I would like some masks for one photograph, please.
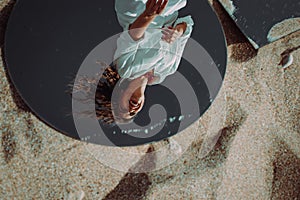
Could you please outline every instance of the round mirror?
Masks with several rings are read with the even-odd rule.
[[[164,139],[180,132],[199,119],[212,103],[221,87],[226,68],[226,44],[220,23],[212,9],[207,2],[182,0],[174,1],[119,0],[103,2],[92,0],[88,2],[78,1],[45,1],[18,0],[10,17],[5,37],[5,57],[9,74],[20,95],[35,115],[49,126],[70,137],[97,144],[112,146],[134,146]]]

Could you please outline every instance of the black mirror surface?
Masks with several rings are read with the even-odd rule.
[[[67,92],[68,86],[73,80],[83,62],[93,49],[102,42],[114,35],[121,33],[122,29],[117,20],[114,8],[114,1],[100,1],[92,0],[88,1],[72,0],[61,1],[53,0],[40,1],[36,0],[18,0],[14,7],[8,23],[5,38],[5,58],[9,74],[18,92],[35,115],[48,125],[67,136],[97,144],[106,145],[97,135],[104,135],[116,146],[129,146],[138,145],[160,140],[176,134],[186,128],[198,119],[210,106],[217,93],[209,94],[209,88],[205,80],[210,78],[198,73],[200,68],[210,67],[205,64],[193,66],[190,60],[182,58],[178,71],[189,84],[191,89],[187,90],[184,94],[188,100],[190,91],[196,95],[199,112],[187,111],[183,113],[177,95],[164,85],[157,85],[149,87],[146,92],[147,100],[143,109],[134,121],[140,126],[159,127],[160,131],[150,137],[135,137],[131,134],[127,134],[117,126],[106,126],[98,122],[104,133],[91,133],[90,137],[82,138],[75,125],[72,113],[72,98]],[[194,20],[194,26],[191,38],[202,46],[212,60],[211,65],[217,66],[220,77],[223,79],[226,69],[226,61],[227,57],[225,40],[221,26],[213,10],[206,1],[189,0],[187,6],[180,11],[179,15],[191,15]],[[166,110],[166,117],[150,121],[149,112],[150,108],[157,103]],[[141,128],[140,133],[145,133],[145,129]],[[193,52],[193,57],[197,56],[198,52]],[[217,86],[219,91],[221,85],[220,81]],[[178,87],[183,84],[178,80]],[[112,48],[117,44],[112,43]],[[150,128],[149,133],[153,130]]]

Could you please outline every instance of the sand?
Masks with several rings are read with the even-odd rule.
[[[89,153],[90,145],[69,138],[48,127],[31,114],[16,93],[9,81],[2,60],[0,64],[0,141],[0,199],[185,199],[300,199],[300,106],[299,102],[300,56],[300,49],[294,48],[300,45],[300,32],[295,32],[259,49],[255,50],[249,42],[239,31],[218,3],[213,4],[223,24],[228,46],[228,60],[227,71],[221,91],[214,103],[201,119],[188,131],[196,132],[196,138],[179,159],[172,164],[155,171],[134,174],[129,172],[135,167],[141,166],[145,160],[155,166],[155,162],[159,155],[152,154],[152,157],[141,157],[139,162],[128,171],[118,171],[104,165]],[[282,58],[281,53],[292,48],[293,62],[286,70],[279,64]],[[200,151],[203,144],[207,145],[207,137],[219,135],[216,145],[208,143],[208,147],[213,149],[205,156]],[[160,147],[161,143],[152,146],[148,145],[126,150],[131,151],[147,152]],[[3,34],[3,24],[6,16],[1,14],[1,34]],[[0,5],[3,9],[9,0],[1,0]],[[225,109],[225,113],[220,113],[219,108]]]

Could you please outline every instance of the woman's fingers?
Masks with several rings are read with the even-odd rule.
[[[162,34],[163,34],[161,39],[164,41],[169,42],[167,43],[172,43],[178,38],[181,36],[179,32],[175,29],[173,27],[169,27],[167,28],[163,28],[162,30]]]
[[[172,34],[176,33],[176,30],[174,28],[170,27],[166,28],[163,28],[162,31],[163,34]]]
[[[175,29],[172,29],[168,28],[169,29],[162,29],[162,34],[168,36],[169,35],[170,36],[174,36],[175,37],[179,36],[179,32]]]
[[[155,4],[154,8],[153,8],[158,14],[158,11],[161,5],[163,0],[158,0]]]
[[[171,31],[162,31],[162,34],[165,35],[172,35],[174,33]]]
[[[146,4],[146,8],[151,9],[152,9],[156,2],[156,0],[148,0]]]
[[[173,36],[165,36],[163,35],[161,39],[164,41],[169,42],[167,43],[171,43],[175,41],[177,37]]]
[[[148,13],[156,14],[158,15],[162,13],[166,6],[168,2],[168,0],[148,0],[146,4],[146,9]]]
[[[161,5],[162,1],[163,0],[158,0],[155,4],[153,8],[153,10],[158,16],[159,14],[159,9]]]
[[[168,2],[168,0],[164,0],[160,7],[159,8],[157,12],[159,13],[157,14],[161,14],[165,8]]]

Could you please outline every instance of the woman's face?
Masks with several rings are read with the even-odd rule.
[[[149,79],[145,76],[141,76],[133,80],[129,83],[127,89],[123,90],[120,96],[118,108],[119,112],[118,113],[118,117],[124,119],[131,119],[139,112],[140,112],[143,106],[145,101],[145,97],[144,94],[148,80]]]

